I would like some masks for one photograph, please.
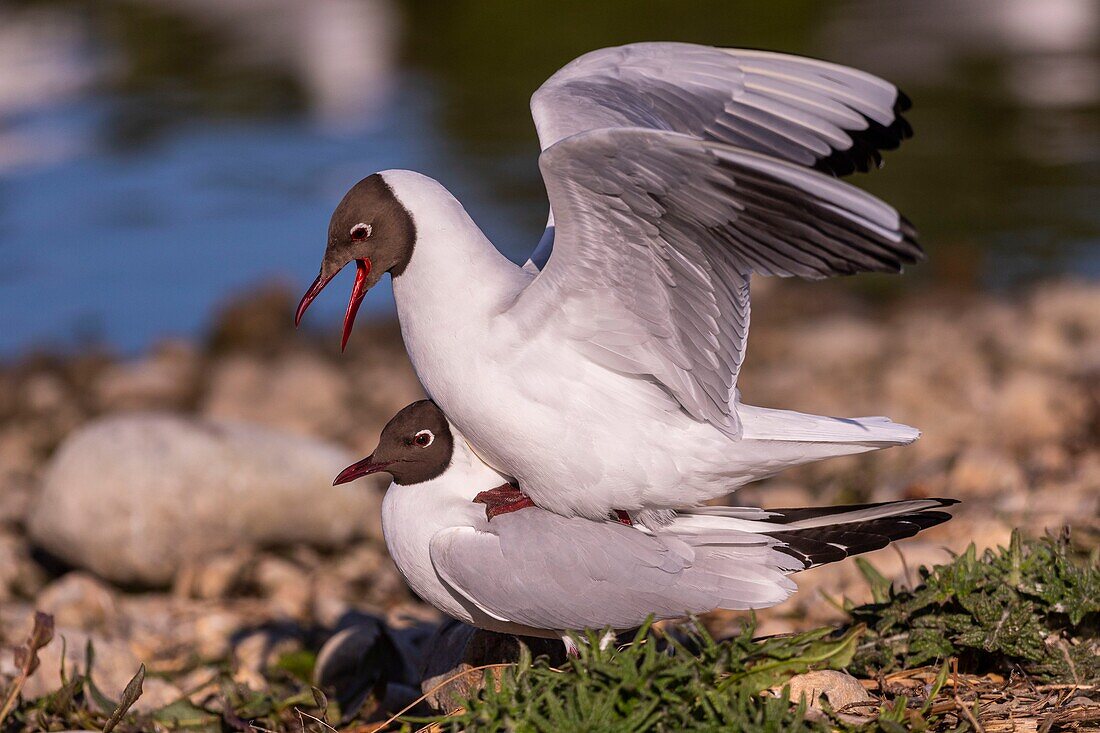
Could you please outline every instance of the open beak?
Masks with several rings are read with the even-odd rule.
[[[341,342],[341,352],[345,349],[350,336],[355,318],[366,291],[366,281],[371,269],[371,261],[365,258],[356,260],[357,270],[352,292],[350,296],[344,319],[343,330]]]
[[[355,259],[357,269],[355,281],[345,314],[341,344],[341,351],[345,349],[350,336],[356,315],[367,290],[366,281],[371,271],[372,264],[369,258]],[[295,326],[299,325],[306,310],[319,293],[327,286],[336,273],[325,275],[323,271],[314,281],[303,296],[297,308],[295,316]]]
[[[366,458],[345,468],[333,481],[334,486],[352,481],[363,476],[386,470],[385,469],[394,462],[392,461],[375,462],[373,454]]]
[[[333,273],[327,276],[322,272],[314,281],[303,296],[297,308],[295,315],[295,327],[299,326],[306,310],[316,297],[337,273]]]

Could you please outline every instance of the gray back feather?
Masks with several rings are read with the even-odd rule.
[[[796,589],[783,570],[802,563],[772,548],[779,543],[768,537],[743,533],[737,538],[726,532],[720,545],[712,546],[696,538],[680,538],[671,533],[650,535],[622,525],[559,516],[545,511],[527,510],[499,516],[483,527],[446,529],[431,540],[431,557],[440,576],[455,591],[493,617],[542,629],[633,628],[652,614],[659,618],[675,618],[719,608],[742,609],[771,606],[787,598]]]

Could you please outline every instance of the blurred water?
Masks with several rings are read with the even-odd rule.
[[[859,278],[856,287],[920,288],[930,283],[1009,289],[1051,274],[1100,274],[1100,0],[860,0],[849,2],[555,2],[536,6],[504,0],[449,2],[378,0],[24,0],[0,5],[0,353],[9,357],[34,345],[65,346],[96,340],[130,352],[163,335],[198,333],[216,305],[241,287],[278,277],[302,289],[316,273],[330,210],[348,186],[374,170],[406,166],[435,176],[456,193],[494,241],[519,261],[541,232],[546,206],[536,163],[537,147],[527,108],[528,95],[557,67],[586,50],[630,41],[662,39],[787,50],[860,66],[899,83],[916,102],[910,116],[918,135],[880,171],[855,181],[892,202],[917,223],[932,260],[903,278]],[[351,278],[345,273],[309,311],[312,323],[332,323],[342,309]],[[391,301],[386,286],[368,295],[367,309],[384,313]]]

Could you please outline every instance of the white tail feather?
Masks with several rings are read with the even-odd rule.
[[[744,439],[802,442],[819,442],[882,446],[891,445],[907,445],[920,437],[920,431],[912,427],[892,421],[888,418],[880,416],[852,418],[839,418],[806,414],[793,411],[763,408],[740,404],[737,409],[742,425]]]

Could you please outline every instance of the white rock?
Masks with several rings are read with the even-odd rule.
[[[818,670],[794,676],[788,680],[791,701],[796,702],[805,696],[809,707],[821,708],[820,699],[823,695],[835,710],[852,704],[875,701],[874,699],[855,678],[845,672],[834,670]],[[860,709],[860,712],[871,712],[873,708]]]
[[[331,479],[356,457],[331,444],[248,425],[187,419],[163,414],[137,414],[99,420],[72,434],[58,450],[46,470],[43,487],[31,512],[29,526],[34,542],[67,561],[118,582],[167,585],[182,563],[244,545],[314,544],[332,548],[373,530],[378,523],[379,494],[354,484],[333,488]]]

